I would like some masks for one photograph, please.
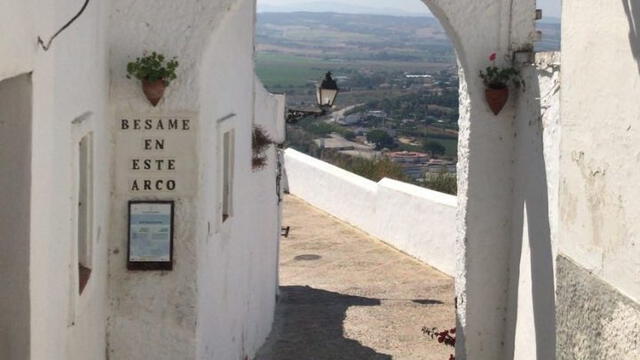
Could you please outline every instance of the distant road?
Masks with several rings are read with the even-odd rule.
[[[365,104],[363,103],[359,104],[357,104],[346,107],[340,110],[335,111],[328,114],[328,118],[327,118],[326,122],[334,122],[334,119],[337,118],[344,117],[346,112],[363,105]]]

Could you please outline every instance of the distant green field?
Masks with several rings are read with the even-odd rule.
[[[446,149],[445,155],[448,156],[457,156],[457,140],[455,139],[446,139],[436,138],[426,137],[430,140],[436,141],[443,145]]]
[[[416,62],[388,61],[352,61],[332,60],[277,53],[269,53],[257,52],[255,62],[257,75],[268,89],[279,89],[297,87],[303,87],[311,82],[321,80],[325,72],[332,71],[340,76],[340,69],[361,69],[366,68],[375,71],[410,71],[427,72],[440,70],[450,66],[446,64],[436,64]]]
[[[305,41],[311,43],[321,41],[328,43],[337,43],[347,41],[367,41],[375,43],[378,39],[374,34],[365,34],[361,33],[344,31],[319,28],[312,28],[314,29],[303,27],[305,28],[291,28],[286,30],[286,37],[288,40],[299,41]]]
[[[429,140],[437,141],[444,146],[446,150],[445,152],[445,156],[450,157],[457,157],[457,139],[448,139],[432,138],[428,137]],[[403,151],[416,151],[421,152],[425,150],[420,146],[416,146],[405,144],[400,144],[399,149]]]
[[[315,59],[291,55],[279,54],[258,53],[256,57],[256,72],[259,77],[267,88],[278,88],[301,87],[306,85],[311,81],[320,80],[325,72],[332,67]]]

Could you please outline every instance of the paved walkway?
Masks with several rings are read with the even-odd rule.
[[[280,269],[281,291],[273,332],[256,359],[261,360],[336,360],[376,359],[447,360],[452,350],[421,334],[422,327],[452,328],[455,324],[453,279],[391,248],[294,197],[287,196],[284,208],[284,225],[291,226],[290,236],[281,241]]]

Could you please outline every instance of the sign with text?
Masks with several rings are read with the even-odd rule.
[[[196,121],[193,115],[126,115],[117,117],[116,148],[116,179],[118,192],[139,195],[165,194],[188,195],[195,191],[197,162],[196,153]]]
[[[171,270],[173,258],[173,223],[174,203],[171,201],[130,201],[129,206],[128,237],[129,241],[128,246],[128,263],[127,268],[130,270]]]

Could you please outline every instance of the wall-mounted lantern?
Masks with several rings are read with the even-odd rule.
[[[316,90],[316,104],[319,110],[310,110],[288,109],[287,114],[287,123],[295,123],[301,119],[310,116],[317,117],[325,115],[329,109],[333,107],[339,91],[336,80],[333,80],[331,72],[327,72],[323,80],[318,86]]]
[[[339,90],[337,83],[331,76],[331,72],[326,72],[325,77],[317,89],[317,104],[322,108],[330,108],[333,106]]]

